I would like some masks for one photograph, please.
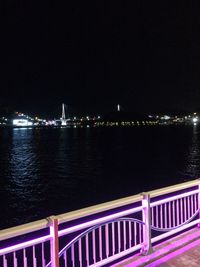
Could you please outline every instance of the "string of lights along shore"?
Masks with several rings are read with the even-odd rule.
[[[15,112],[10,116],[7,117],[5,116],[0,117],[0,127],[58,127],[101,127],[105,126],[109,127],[114,126],[144,126],[159,125],[182,124],[189,124],[194,126],[198,124],[200,116],[197,112],[186,114],[179,115],[159,114],[147,114],[149,115],[141,114],[137,114],[130,112],[125,111],[125,108],[118,104],[116,106],[112,111],[106,114],[93,116],[88,115],[84,116],[79,116],[75,115],[69,116],[68,111],[68,106],[63,102],[61,106],[61,118],[48,119],[37,116],[34,117],[20,112]]]

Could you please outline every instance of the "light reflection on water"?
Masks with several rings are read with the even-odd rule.
[[[200,173],[200,152],[199,143],[200,133],[198,127],[150,127],[116,128],[89,128],[33,129],[0,129],[0,214],[4,215],[0,222],[0,228],[3,228],[39,219],[52,215],[110,200],[184,181],[197,178]]]
[[[195,124],[193,128],[193,133],[191,143],[189,147],[189,151],[188,155],[187,166],[185,173],[186,178],[188,179],[192,178],[193,180],[194,176],[196,178],[200,177],[200,144],[199,140],[200,136],[199,130]]]
[[[37,155],[34,150],[33,133],[32,129],[21,128],[17,129],[13,129],[11,133],[11,146],[9,152],[9,170],[8,183],[6,187],[7,194],[9,194],[10,208],[13,212],[18,211],[21,216],[25,216],[28,210],[32,214],[31,218],[35,217],[34,211],[35,207],[40,200],[41,202],[41,184],[39,178],[37,174]],[[14,218],[18,223],[18,219],[21,220],[21,218]],[[27,217],[24,221],[28,221]]]

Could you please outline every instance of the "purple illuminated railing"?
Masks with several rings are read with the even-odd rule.
[[[108,262],[108,258],[110,262],[116,259],[115,258],[126,255],[135,250],[136,247],[142,243],[143,237],[142,231],[142,227],[144,223],[136,219],[126,218],[121,218],[103,224],[97,225],[85,231],[76,237],[61,250],[59,254],[59,258],[63,257],[64,264],[67,264],[67,256],[70,257],[70,261],[74,263],[75,266],[97,266]],[[76,244],[78,248],[78,258],[76,263],[74,254]],[[83,255],[82,251],[82,247],[85,247],[85,255]],[[103,237],[107,242],[103,246]],[[47,266],[47,267],[51,266],[51,261]],[[123,234],[123,243],[121,237]],[[92,249],[89,249],[91,244]],[[90,259],[92,256],[92,260]]]
[[[113,201],[68,213],[50,217],[42,220],[20,226],[7,229],[0,231],[0,266],[5,267],[51,267],[65,266],[70,267],[103,266],[114,261],[138,251],[145,255],[151,253],[152,249],[152,244],[191,227],[197,226],[200,222],[199,216],[200,200],[200,179],[160,189]]]

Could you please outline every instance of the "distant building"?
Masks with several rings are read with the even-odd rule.
[[[24,126],[24,127],[28,126],[32,126],[33,124],[33,122],[28,120],[27,118],[23,117],[18,117],[14,119],[13,120],[12,122],[13,126]]]

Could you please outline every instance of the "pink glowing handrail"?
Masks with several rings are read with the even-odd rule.
[[[11,238],[21,235],[33,232],[47,228],[49,223],[49,218],[45,218],[45,219],[40,220],[24,224],[17,226],[11,227],[6,229],[0,230],[0,241]]]
[[[179,191],[193,187],[198,186],[200,185],[200,179],[197,179],[190,181],[174,185],[162,188],[161,188],[147,192],[151,195],[151,199],[152,198],[168,194]]]
[[[178,194],[172,197],[169,197],[165,199],[163,199],[150,203],[150,207],[152,208],[152,207],[156,206],[170,202],[174,200],[180,199],[188,196],[198,194],[200,191],[198,190],[194,190],[192,191],[180,194]]]
[[[120,208],[127,205],[132,204],[138,203],[138,202],[142,201],[142,197],[141,194],[136,194],[138,195],[134,195],[127,197],[99,204],[85,208],[77,210],[62,214],[55,216],[58,218],[59,222],[59,224],[71,221],[85,217],[103,212],[110,210],[112,210],[116,208]]]
[[[140,207],[137,207],[120,212],[116,213],[106,216],[96,219],[80,224],[73,226],[69,228],[64,229],[59,231],[59,237],[63,236],[63,235],[75,232],[98,224],[107,222],[114,219],[119,218],[123,216],[125,216],[129,214],[133,214],[137,212],[142,211],[143,207],[142,206],[138,206]]]
[[[3,254],[7,254],[11,252],[17,251],[21,249],[22,249],[38,244],[42,243],[46,241],[49,241],[51,238],[50,234],[45,236],[34,239],[21,243],[14,245],[6,247],[7,248],[0,249],[0,256],[5,255]]]

